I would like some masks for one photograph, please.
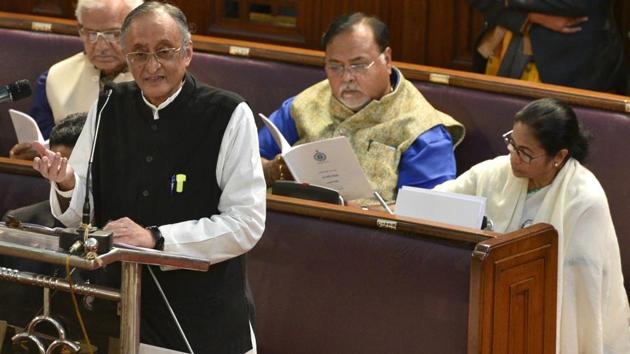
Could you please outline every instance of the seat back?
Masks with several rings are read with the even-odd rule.
[[[466,126],[466,137],[456,151],[459,174],[479,162],[507,152],[500,135],[511,128],[514,114],[532,99],[529,98],[416,80],[411,81],[436,108],[449,114]],[[234,56],[195,52],[190,70],[198,79],[211,85],[234,91],[245,97],[255,113],[271,114],[283,101],[325,77],[322,67]],[[625,185],[630,176],[630,168],[625,157],[626,137],[630,135],[630,115],[601,109],[574,107],[579,119],[593,135],[591,153],[586,165],[598,178],[607,194],[622,253],[624,273],[630,275],[630,250],[630,232],[630,207],[630,189]],[[37,77],[54,63],[81,50],[81,42],[78,37],[0,28],[0,51],[6,59],[0,72],[0,85],[27,77],[34,84]],[[26,99],[19,102],[0,105],[0,156],[7,156],[10,148],[15,142],[15,136],[7,112],[8,107],[28,111],[32,99]],[[45,55],[33,55],[33,53],[45,53]]]

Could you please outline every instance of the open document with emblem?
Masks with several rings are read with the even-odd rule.
[[[368,198],[372,196],[373,190],[359,163],[357,158],[347,138],[343,136],[331,138],[294,146],[290,145],[275,125],[266,116],[258,114],[269,129],[272,136],[280,148],[283,159],[296,181],[330,188],[338,191],[345,200],[352,200],[362,198]]]

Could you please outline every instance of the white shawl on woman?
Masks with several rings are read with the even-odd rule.
[[[599,354],[618,353],[630,353],[630,313],[627,296],[623,284],[619,248],[605,193],[595,176],[572,157],[559,172],[550,186],[533,223],[548,223],[554,226],[559,234],[557,324],[557,352],[566,354],[579,353]],[[437,186],[438,190],[483,196],[487,198],[486,214],[494,223],[496,232],[511,232],[519,228],[527,193],[528,178],[516,178],[512,173],[509,154],[476,165],[456,179]]]

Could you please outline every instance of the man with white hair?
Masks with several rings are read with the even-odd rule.
[[[126,63],[119,40],[121,24],[128,13],[143,2],[143,0],[78,0],[75,13],[78,23],[78,30],[83,43],[84,51],[55,64],[38,78],[30,114],[36,121],[44,138],[48,139],[54,125],[68,115],[88,111],[97,98],[106,83],[132,81],[132,76],[127,71]],[[30,143],[19,143],[12,147],[10,154],[11,158],[32,160],[37,154]]]
[[[45,138],[47,138],[56,122],[73,113],[89,111],[105,84],[112,81],[117,82],[129,81],[133,78],[127,71],[125,59],[119,42],[120,30],[123,20],[128,13],[143,2],[142,0],[78,0],[75,13],[84,47],[84,51],[55,64],[38,78],[36,92],[31,110],[31,114],[37,122]]]
[[[246,256],[262,236],[265,223],[265,183],[259,154],[253,113],[243,98],[233,93],[203,84],[187,72],[194,51],[186,15],[173,5],[152,1],[136,7],[125,19],[122,26],[121,42],[134,81],[114,85],[109,95],[102,95],[88,113],[88,119],[69,160],[35,142],[40,157],[34,159],[33,166],[51,182],[51,204],[53,215],[68,227],[79,225],[86,193],[91,195],[93,224],[113,233],[113,242],[137,246],[206,259],[209,265],[207,272],[146,267],[142,274],[140,341],[149,345],[200,354],[231,354],[256,353],[255,338],[251,324],[253,309],[247,295]],[[121,280],[117,273],[109,271],[98,278],[91,277],[92,283],[114,286]],[[85,188],[87,171],[91,168],[91,188]]]

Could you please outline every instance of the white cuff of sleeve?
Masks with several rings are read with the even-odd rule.
[[[74,190],[75,189],[73,189],[66,191],[61,191],[58,187],[57,183],[53,182],[52,183],[53,188],[58,195],[64,198],[68,198],[68,199],[72,197]]]

